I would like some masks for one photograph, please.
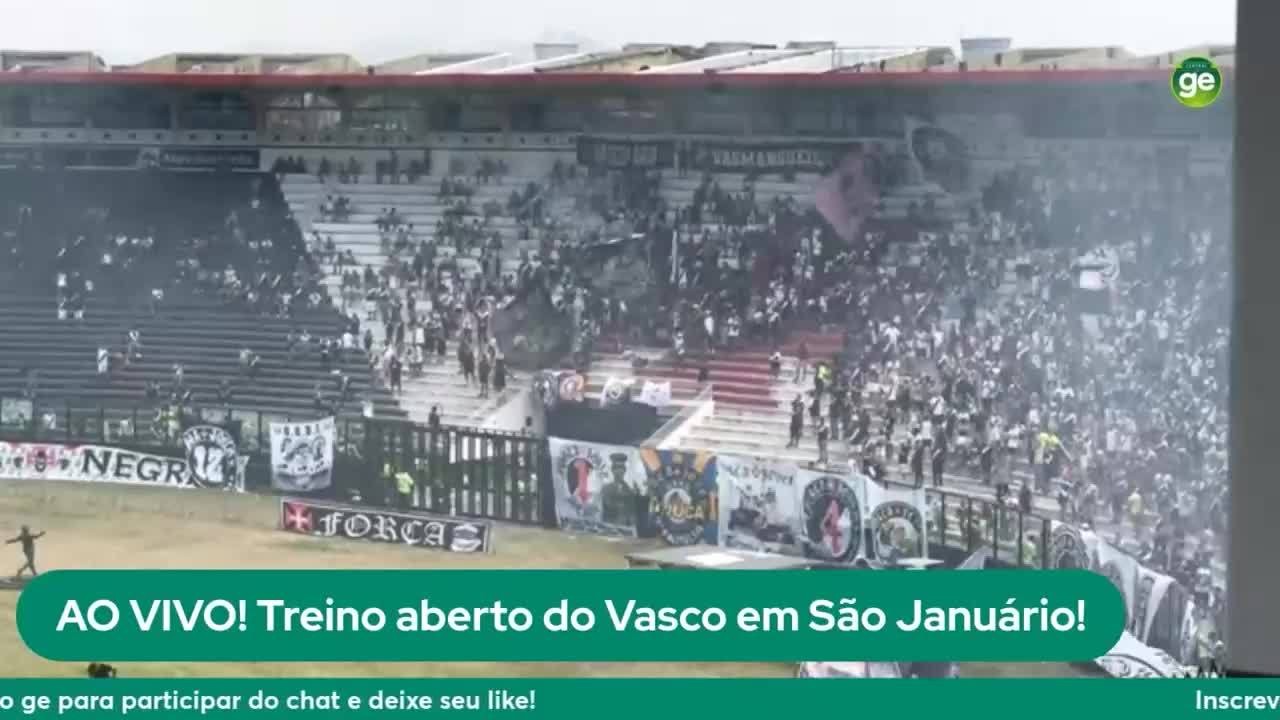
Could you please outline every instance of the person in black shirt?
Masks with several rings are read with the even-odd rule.
[[[940,487],[943,485],[944,469],[947,452],[947,445],[945,435],[939,434],[934,441],[933,451],[931,457],[931,463],[932,479],[934,487]]]
[[[983,483],[986,485],[991,485],[993,476],[995,461],[995,445],[992,443],[986,443],[982,448],[980,454],[980,465]]]
[[[474,354],[468,343],[465,341],[458,346],[457,357],[462,375],[464,379],[465,384],[470,385],[475,373],[475,359]]]
[[[913,479],[914,486],[921,489],[924,485],[924,460],[926,451],[925,442],[917,440],[911,450],[910,463]]]
[[[398,356],[392,356],[388,367],[389,371],[391,390],[398,395],[402,390],[402,372],[403,366]]]
[[[428,425],[430,430],[437,431],[441,428],[441,420],[440,405],[432,405],[428,418]]]
[[[481,352],[478,364],[478,380],[480,391],[480,398],[486,398],[489,396],[489,387],[491,366],[489,356],[487,352]]]
[[[501,392],[505,389],[507,372],[505,357],[500,353],[495,356],[493,370],[493,387],[496,391]]]
[[[818,423],[816,429],[816,436],[818,448],[818,464],[825,466],[829,464],[828,449],[828,443],[830,435],[830,430],[825,421],[819,416]]]
[[[32,535],[28,526],[22,525],[19,535],[5,542],[8,544],[20,543],[23,554],[25,558],[25,562],[14,575],[15,579],[21,577],[25,571],[30,570],[33,577],[38,574],[35,564],[35,541],[45,535],[43,531]]]
[[[798,447],[802,433],[803,425],[804,403],[802,397],[798,395],[792,403],[792,408],[790,424],[790,438],[787,447],[792,448]]]

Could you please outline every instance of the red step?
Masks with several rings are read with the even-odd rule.
[[[711,382],[717,386],[732,386],[741,387],[748,390],[769,394],[771,382],[766,373],[755,374],[734,372],[718,371],[713,367],[710,371],[709,378]],[[646,368],[636,372],[638,376],[671,380],[679,379],[695,381],[698,376],[698,368],[686,366],[682,368]]]

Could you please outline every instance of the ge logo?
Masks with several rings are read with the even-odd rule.
[[[1219,96],[1222,86],[1222,76],[1217,66],[1209,59],[1198,57],[1191,57],[1183,60],[1173,69],[1170,82],[1173,95],[1182,105],[1191,108],[1203,108],[1212,104]]]

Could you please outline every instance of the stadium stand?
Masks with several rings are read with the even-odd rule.
[[[308,280],[307,255],[272,177],[262,174],[206,174],[14,170],[2,174],[7,291],[0,308],[7,340],[0,354],[0,395],[31,397],[39,407],[112,407],[120,412],[179,398],[185,407],[226,407],[278,417],[312,416],[330,409],[345,383],[344,415],[359,416],[366,399],[376,415],[403,417],[389,395],[372,384],[364,354],[336,349],[351,321],[323,303]],[[319,341],[309,348],[288,349],[288,336],[300,328]],[[231,403],[218,394],[230,390]],[[335,346],[323,351],[319,340]]]

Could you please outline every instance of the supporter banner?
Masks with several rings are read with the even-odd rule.
[[[923,488],[884,487],[863,476],[854,476],[865,488],[865,507],[871,530],[872,544],[865,554],[886,563],[892,563],[905,558],[920,558],[928,556],[926,521],[928,514],[928,502]]]
[[[639,454],[646,469],[649,495],[649,515],[659,535],[670,545],[718,544],[719,512],[716,459],[711,453],[642,449]]]
[[[16,427],[26,427],[31,421],[34,416],[34,408],[31,400],[14,398],[2,398],[0,402],[0,425],[7,428]]]
[[[243,470],[246,458],[240,458],[233,438],[223,429],[209,426],[198,426],[189,429],[181,435],[186,457],[172,457],[108,446],[47,443],[0,443],[0,476],[9,479],[93,482],[165,486],[183,488],[195,487],[243,491]]]
[[[845,241],[852,241],[858,234],[864,222],[872,217],[880,200],[882,191],[873,170],[874,158],[858,149],[850,149],[840,159],[831,172],[825,175],[815,188],[813,201],[815,207],[835,233]]]
[[[1195,604],[1185,601],[1186,591],[1170,577],[1144,566],[1135,558],[1116,548],[1093,532],[1055,521],[1050,542],[1050,567],[1060,569],[1079,568],[1091,570],[1106,577],[1120,590],[1125,602],[1127,631],[1137,642],[1178,657],[1184,662],[1190,662],[1193,657],[1198,628],[1185,622],[1186,606]]]
[[[1154,581],[1150,586],[1150,592],[1148,600],[1147,614],[1140,619],[1142,623],[1140,637],[1146,638],[1149,642],[1153,640],[1152,631],[1156,618],[1169,591],[1174,582],[1173,578],[1167,575],[1155,574]]]
[[[614,168],[668,168],[673,166],[674,144],[669,141],[617,141],[581,136],[578,140],[577,155],[579,164],[591,167]]]
[[[534,398],[540,402],[544,409],[549,410],[555,407],[559,400],[559,371],[541,370],[536,373],[532,380],[532,389]]]
[[[1110,652],[1094,661],[1102,670],[1113,677],[1122,678],[1176,678],[1185,677],[1190,669],[1177,661],[1167,653],[1159,649],[1148,646],[1126,631]]]
[[[462,553],[483,553],[490,551],[492,528],[488,523],[454,518],[443,518],[416,512],[404,512],[352,507],[293,498],[282,498],[280,505],[280,528],[287,532],[327,538],[340,538],[403,545]]]
[[[970,178],[970,162],[965,141],[954,133],[943,128],[914,118],[906,118],[906,142],[909,156],[914,164],[922,182],[937,184],[949,192],[960,192],[967,189]]]
[[[1139,565],[1136,559],[1129,555],[1116,549],[1107,542],[1099,542],[1095,548],[1093,568],[1106,577],[1117,587],[1125,601],[1126,619],[1126,628],[1132,620],[1135,591],[1135,581]]]
[[[716,464],[718,490],[724,510],[719,516],[720,543],[728,547],[795,555],[803,555],[803,547],[799,539],[803,536],[795,486],[798,469],[793,463],[737,455],[717,455]]]
[[[646,404],[659,409],[670,405],[672,401],[672,386],[670,381],[662,382],[646,381],[635,401],[641,403]]]
[[[26,165],[31,166],[37,165],[39,161],[39,153],[37,149],[29,147],[11,146],[0,146],[0,167],[14,167]]]
[[[691,147],[687,163],[694,170],[717,172],[826,172],[831,170],[851,151],[860,147],[859,143],[787,143],[741,144],[706,142],[694,142]]]
[[[632,447],[605,445],[549,438],[549,445],[555,491],[557,520],[561,529],[572,532],[629,537],[635,535],[638,515],[642,512],[647,473],[638,449]]]
[[[601,395],[601,406],[607,406],[620,404],[630,400],[634,383],[634,379],[630,378],[624,378],[610,377],[603,387]]]
[[[270,423],[272,482],[273,488],[290,493],[299,493],[319,491],[330,487],[332,483],[336,429],[334,417],[329,417],[318,421],[310,422],[300,422]]]
[[[148,168],[174,170],[226,170],[256,172],[260,169],[260,151],[256,149],[194,148],[151,148],[143,148],[138,155],[138,162],[141,167]]]
[[[865,486],[860,475],[857,480],[850,476],[804,469],[797,472],[795,485],[799,507],[801,535],[800,540],[806,556],[830,562],[851,563],[863,554],[864,502]]]

